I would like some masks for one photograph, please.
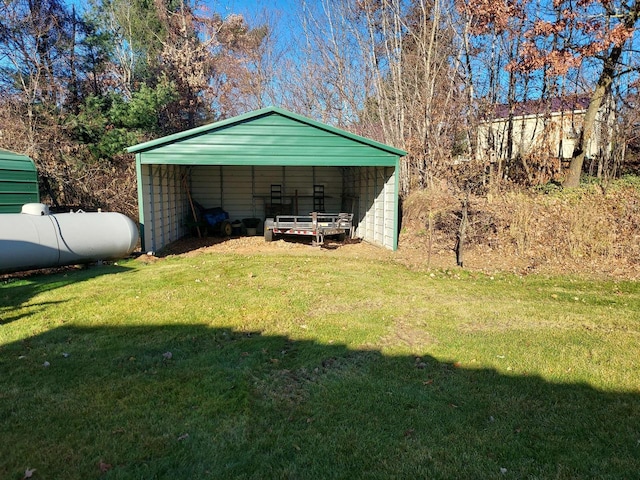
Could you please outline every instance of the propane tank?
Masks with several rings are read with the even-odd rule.
[[[23,206],[20,214],[0,214],[0,272],[5,272],[54,267],[127,257],[136,247],[138,240],[138,232],[136,224],[129,218],[119,213],[111,212],[75,212],[59,214],[51,214],[46,204],[32,203]]]

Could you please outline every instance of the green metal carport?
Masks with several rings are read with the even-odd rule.
[[[364,240],[393,250],[397,249],[398,233],[398,179],[400,159],[406,152],[278,108],[269,107],[225,120],[129,147],[128,151],[136,156],[140,225],[143,250],[158,250],[188,233],[186,222],[191,214],[187,189],[193,200],[206,207],[221,207],[229,213],[232,220],[253,217],[263,220],[272,205],[274,187],[281,190],[281,202],[289,209],[288,213],[306,215],[314,209],[318,189],[322,190],[325,212],[353,212],[356,235]]]
[[[23,204],[30,203],[36,203],[40,201],[37,171],[36,167],[33,161],[30,157],[6,150],[0,148],[0,213],[20,213]]]

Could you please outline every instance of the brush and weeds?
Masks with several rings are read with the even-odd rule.
[[[576,189],[563,190],[560,186],[549,185],[530,190],[491,191],[482,196],[471,196],[466,242],[469,260],[465,265],[475,269],[524,273],[570,273],[592,277],[640,278],[640,190],[637,177],[625,177],[606,185],[591,183]],[[451,252],[456,242],[463,194],[444,189],[413,193],[403,204],[403,231],[399,245],[406,250],[431,251],[431,257],[445,259],[436,266],[456,264],[451,259]],[[424,265],[425,261],[413,258],[408,261]]]
[[[168,257],[149,264],[133,261],[42,276],[6,279],[0,287],[0,479],[178,478],[628,478],[640,470],[640,375],[637,364],[640,329],[640,288],[636,282],[539,276],[493,275],[463,270],[409,269],[390,258],[371,259],[325,251],[306,255],[303,249],[295,255],[279,252],[249,255],[207,253]]]

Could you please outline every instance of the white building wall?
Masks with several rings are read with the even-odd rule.
[[[397,207],[395,200],[397,195],[395,190],[396,188],[395,169],[391,167],[385,167],[383,170],[385,181],[382,194],[384,198],[384,236],[382,244],[388,248],[392,249],[396,240],[396,218],[399,213]]]
[[[220,207],[223,203],[221,185],[221,167],[217,166],[195,166],[190,168],[189,182],[192,199],[201,205],[206,208]]]
[[[332,213],[337,213],[341,212],[343,192],[343,182],[342,177],[343,173],[341,167],[313,167],[313,181],[311,188],[315,185],[323,185],[325,194],[325,212]]]
[[[254,169],[254,195],[255,217],[263,219],[266,211],[266,206],[271,203],[271,185],[282,185],[284,189],[285,182],[284,167],[280,166],[256,166]]]
[[[182,168],[176,165],[142,165],[142,185],[141,185],[144,216],[143,234],[145,239],[145,249],[154,251],[182,237],[186,232],[184,222],[187,217],[188,211],[186,196],[181,186]]]
[[[539,115],[515,116],[513,120],[512,143],[513,141],[512,158],[538,153],[564,159],[571,158],[582,127],[585,111],[581,110],[576,112],[554,113],[546,117]],[[503,118],[481,123],[478,128],[478,155],[480,159],[487,160],[491,158],[506,158],[508,150],[508,132],[509,124],[508,119]],[[586,158],[591,158],[597,155],[601,148],[608,148],[607,142],[601,132],[603,123],[609,122],[600,111],[593,133],[586,147]]]
[[[222,176],[222,201],[220,206],[229,213],[231,220],[239,220],[246,218],[254,217],[253,190],[252,166],[226,166],[221,168]]]
[[[342,202],[342,173],[339,167],[226,166],[198,166],[191,169],[192,198],[205,207],[221,207],[229,213],[232,220],[253,217],[265,219],[265,206],[271,202],[271,185],[282,185],[282,201],[294,212],[297,203],[297,214],[305,215],[313,211],[313,183],[325,185],[325,212],[339,212]]]
[[[395,243],[396,207],[396,194],[395,169],[391,167],[359,167],[356,174],[353,178],[354,189],[359,197],[355,203],[360,207],[355,213],[356,229],[356,235],[366,241],[380,245],[390,249],[394,248]]]
[[[306,215],[313,210],[313,167],[295,167],[289,166],[284,168],[283,196],[284,195],[283,203],[291,205],[290,210],[293,214]],[[296,197],[297,199],[297,212],[296,209]]]

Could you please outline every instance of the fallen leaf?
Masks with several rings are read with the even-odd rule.
[[[180,441],[184,440],[188,438],[189,438],[189,434],[187,433],[180,435],[177,440]]]
[[[30,478],[32,478],[33,475],[36,470],[36,469],[27,468],[25,471],[23,478],[23,480]]]
[[[101,460],[98,465],[101,472],[104,473],[105,473],[111,469],[112,469],[112,465],[104,462]]]

